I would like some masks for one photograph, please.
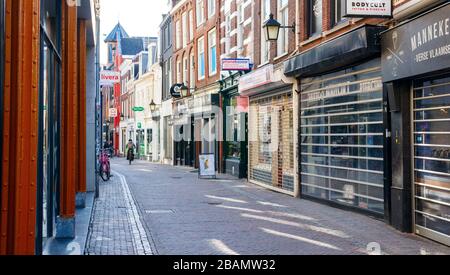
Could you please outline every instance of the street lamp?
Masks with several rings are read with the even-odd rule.
[[[156,111],[156,105],[153,99],[152,100],[149,106],[150,108],[150,110],[152,113]]]
[[[270,13],[269,19],[263,24],[263,28],[266,36],[266,41],[277,41],[279,36],[280,29],[286,29],[284,28],[292,29],[295,34],[295,23],[291,26],[282,26],[278,21],[274,19],[274,15]]]
[[[189,92],[189,88],[183,83],[181,87],[180,86],[180,90],[182,97],[187,97]]]
[[[122,113],[120,117],[120,120],[123,122],[125,118],[124,114]]]

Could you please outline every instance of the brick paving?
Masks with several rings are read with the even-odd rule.
[[[85,253],[87,255],[145,255],[152,254],[151,249],[148,245],[144,246],[147,241],[144,229],[139,230],[139,223],[136,221],[141,218],[136,213],[135,205],[130,193],[124,185],[119,176],[115,175],[109,182],[100,181],[100,198],[95,201]]]
[[[199,180],[193,168],[182,168],[155,164],[139,161],[130,166],[122,158],[113,161],[113,169],[124,175],[132,192],[146,226],[147,235],[152,237],[155,251],[162,255],[293,255],[371,254],[367,248],[380,246],[380,254],[450,254],[450,248],[424,238],[411,234],[403,234],[395,230],[382,221],[357,213],[342,210],[306,200],[302,200],[267,190],[248,183],[242,180],[236,180],[221,175],[219,180]]]

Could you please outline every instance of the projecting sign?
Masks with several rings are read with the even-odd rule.
[[[199,155],[199,176],[200,178],[207,177],[214,178],[216,177],[215,160],[215,155],[213,154],[203,154]]]
[[[118,112],[116,108],[110,108],[109,111],[109,117],[112,118],[116,118],[118,116]]]
[[[379,18],[392,17],[393,5],[391,0],[345,0],[346,5],[345,12],[345,17],[364,17]]]
[[[225,58],[227,59],[222,59],[222,71],[249,71],[251,70],[251,66],[250,59],[237,59]]]
[[[450,3],[427,14],[391,30],[382,35],[382,66],[383,82],[389,82],[404,78],[412,77],[448,68],[450,63]]]
[[[119,72],[109,71],[101,71],[100,74],[100,85],[105,86],[112,86],[115,84],[120,83],[120,74]]]

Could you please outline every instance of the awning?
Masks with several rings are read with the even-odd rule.
[[[380,26],[364,25],[360,27],[332,40],[326,42],[312,49],[298,55],[290,59],[285,62],[285,75],[291,77],[305,77],[314,76],[322,73],[336,70],[345,67],[362,60],[381,54],[380,39],[380,33],[387,28]]]

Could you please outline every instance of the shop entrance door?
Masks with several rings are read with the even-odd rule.
[[[414,192],[415,230],[417,234],[430,238],[450,246],[450,74],[435,78],[415,81],[413,90],[414,140]]]

